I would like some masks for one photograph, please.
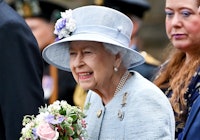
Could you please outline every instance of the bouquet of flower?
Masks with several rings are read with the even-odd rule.
[[[39,109],[39,113],[37,116],[29,115],[24,116],[23,123],[23,127],[21,132],[22,136],[21,136],[20,140],[83,140],[87,138],[86,125],[84,118],[85,116],[81,109],[75,106],[73,106],[69,105],[66,101],[55,101],[54,103],[49,105],[50,106],[40,107]]]

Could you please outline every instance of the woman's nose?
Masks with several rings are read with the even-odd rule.
[[[74,63],[74,67],[79,67],[83,65],[84,63],[83,62],[83,58],[81,54],[78,54],[74,60],[73,65]]]
[[[181,26],[181,19],[179,15],[177,14],[176,13],[174,17],[173,17],[171,22],[172,26],[176,26],[174,27],[178,26]]]

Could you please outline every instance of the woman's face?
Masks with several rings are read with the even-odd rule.
[[[187,52],[192,51],[193,53],[196,49],[200,47],[200,16],[198,13],[198,5],[196,0],[166,0],[166,5],[165,9],[166,17],[166,30],[168,38],[169,38],[174,46],[175,47],[183,51]]]
[[[108,86],[111,82],[111,80],[113,77],[114,70],[113,69],[116,63],[116,61],[117,57],[114,55],[105,50],[102,43],[97,42],[85,41],[75,41],[70,43],[70,52],[69,50],[70,56],[70,67],[73,75],[76,81],[83,89],[88,90],[88,89],[95,90],[100,90],[104,87]]]
[[[53,24],[52,24],[41,18],[34,17],[30,17],[25,19],[27,24],[28,24],[32,31],[38,43],[40,50],[42,50],[48,45],[53,42],[54,42],[55,38],[53,34],[54,27]]]

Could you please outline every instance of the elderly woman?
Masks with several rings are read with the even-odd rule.
[[[86,6],[67,11],[62,13],[62,18],[58,20],[55,26],[55,32],[58,36],[58,41],[48,46],[43,52],[43,57],[47,62],[67,71],[71,71],[75,79],[80,86],[86,90],[89,90],[85,103],[85,107],[88,136],[90,140],[134,140],[138,139],[143,140],[174,140],[174,118],[173,111],[167,98],[159,88],[143,77],[138,73],[134,71],[128,71],[128,69],[143,63],[144,61],[143,57],[138,53],[128,47],[132,30],[132,22],[127,16],[115,10],[106,7],[98,6]]]

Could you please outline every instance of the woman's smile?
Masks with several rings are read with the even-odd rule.
[[[88,80],[93,76],[93,72],[80,72],[82,73],[78,73],[78,76],[79,82],[82,81]]]

